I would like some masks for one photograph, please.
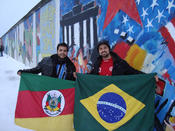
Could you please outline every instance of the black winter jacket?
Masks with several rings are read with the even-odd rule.
[[[124,75],[139,74],[143,74],[143,72],[137,70],[131,67],[125,60],[121,59],[118,55],[113,52],[110,52],[111,55],[113,60],[113,66],[112,75]],[[99,72],[99,68],[102,60],[102,58],[103,57],[99,56],[94,64],[90,73],[91,74],[97,74],[98,76]]]
[[[60,59],[57,54],[55,54],[49,57],[46,57],[41,60],[36,67],[29,69],[20,70],[17,72],[23,72],[35,74],[41,73],[43,75],[52,77],[57,78],[56,69],[57,64],[62,64],[66,63],[67,72],[66,72],[67,74],[65,79],[68,80],[75,80],[75,78],[73,76],[73,72],[77,71],[76,70],[75,66],[74,65],[68,57],[67,57],[64,59]]]

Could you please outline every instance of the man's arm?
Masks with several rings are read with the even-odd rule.
[[[20,73],[26,72],[24,73],[29,73],[36,74],[41,73],[42,69],[42,64],[43,60],[40,62],[39,62],[37,66],[33,68],[29,69],[25,69],[21,70],[22,69],[18,70],[17,74],[20,75],[22,74]]]

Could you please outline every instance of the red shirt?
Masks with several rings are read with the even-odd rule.
[[[102,60],[101,64],[99,68],[99,75],[110,76],[112,75],[113,63],[112,56],[111,58],[106,60]]]

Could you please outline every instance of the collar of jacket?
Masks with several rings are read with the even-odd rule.
[[[61,58],[56,54],[55,54],[51,56],[51,58],[53,62],[54,63],[58,64],[62,64],[67,63],[69,58],[66,56],[65,58]]]

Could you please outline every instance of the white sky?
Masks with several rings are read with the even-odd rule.
[[[38,4],[41,0],[0,0],[0,37],[1,37],[14,25],[30,11],[34,6]]]
[[[14,121],[16,104],[18,92],[20,79],[20,76],[17,75],[17,71],[20,69],[28,68],[30,67],[27,67],[23,64],[16,61],[10,57],[6,55],[3,56],[5,57],[0,57],[0,102],[0,131],[31,131],[33,130],[26,129],[15,125]]]

